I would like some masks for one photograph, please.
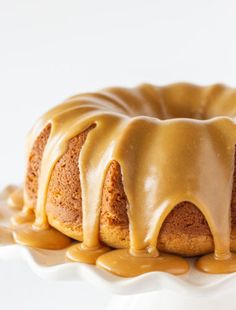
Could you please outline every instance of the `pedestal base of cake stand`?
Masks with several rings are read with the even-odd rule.
[[[165,291],[160,291],[135,295],[114,295],[108,305],[106,310],[140,310],[148,309],[173,310],[181,310],[186,309],[197,310],[201,309],[214,310],[231,310],[235,309],[236,299],[236,293],[229,293],[211,296],[191,296],[174,293],[170,291],[164,290]]]

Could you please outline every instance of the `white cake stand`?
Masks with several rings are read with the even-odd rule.
[[[204,309],[236,309],[236,273],[224,275],[211,275],[200,272],[195,269],[193,260],[189,260],[191,266],[190,270],[187,274],[180,276],[176,276],[161,272],[155,272],[149,273],[133,278],[122,278],[100,269],[95,266],[78,263],[68,262],[65,257],[65,250],[53,251],[49,250],[35,249],[8,242],[0,245],[0,261],[7,260],[24,260],[36,274],[43,278],[58,281],[83,281],[88,282],[113,294],[113,298],[106,309],[120,310],[123,309],[131,310],[156,309],[199,309],[199,307],[204,307]],[[6,217],[0,221],[0,227],[7,226]],[[5,207],[0,201],[0,210]]]

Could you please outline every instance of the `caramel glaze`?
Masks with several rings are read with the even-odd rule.
[[[19,194],[20,199],[18,200],[21,200],[22,196],[22,189],[20,192],[18,186],[13,185],[9,185],[5,187],[0,193],[0,199],[4,201],[9,200],[7,199],[11,198],[11,195],[15,193],[16,190]],[[15,206],[15,203],[14,204]]]
[[[61,237],[59,232],[55,237],[55,230],[49,226],[45,207],[49,182],[55,164],[65,152],[69,140],[88,128],[92,126],[81,152],[78,164],[81,178],[83,225],[83,243],[69,249],[67,255],[71,260],[94,263],[99,255],[108,250],[101,250],[102,246],[99,241],[99,219],[102,189],[105,175],[111,161],[116,160],[121,168],[125,192],[128,200],[127,210],[129,219],[130,243],[130,251],[124,250],[111,251],[99,257],[97,261],[98,266],[123,276],[134,276],[148,271],[161,270],[180,275],[188,270],[188,265],[183,258],[159,253],[157,249],[157,239],[162,224],[169,213],[179,202],[188,201],[194,204],[204,215],[212,232],[215,246],[214,255],[201,257],[196,266],[205,272],[216,273],[236,271],[236,257],[230,251],[230,237],[231,217],[230,212],[234,166],[234,152],[236,140],[236,128],[234,116],[236,115],[236,91],[221,85],[202,87],[182,83],[159,88],[152,85],[142,85],[134,89],[110,88],[94,93],[75,96],[46,113],[37,123],[30,133],[28,140],[28,155],[32,148],[35,140],[46,126],[50,124],[51,130],[42,158],[38,189],[34,224],[18,228],[14,235],[16,242],[32,245],[32,240],[40,240],[36,246],[51,248],[68,245],[66,240]],[[32,209],[32,203],[25,192],[24,214],[27,223],[28,212]]]
[[[22,209],[23,205],[24,205],[23,192],[22,188],[20,187],[16,187],[12,192],[11,191],[7,200],[8,205],[12,208],[15,209]]]
[[[5,204],[9,206],[9,210],[8,208],[1,208],[0,211],[0,217],[1,221],[3,221],[7,224],[9,221],[10,216],[12,216],[12,212],[10,211],[18,210],[22,208],[23,200],[23,189],[14,185],[10,185],[0,192],[0,197],[1,205],[5,206]],[[10,244],[14,243],[13,234],[12,236],[13,231],[11,227],[1,226],[0,227],[0,244]]]
[[[14,240],[12,234],[12,230],[9,228],[4,227],[0,227],[0,244],[7,244],[11,243],[10,244],[14,242]]]

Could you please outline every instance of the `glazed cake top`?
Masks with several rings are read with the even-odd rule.
[[[121,168],[124,187],[128,202],[128,213],[130,229],[130,252],[134,255],[158,255],[156,247],[158,235],[162,224],[169,213],[179,202],[188,201],[194,204],[204,214],[212,233],[215,246],[215,257],[224,260],[230,256],[230,212],[234,166],[234,155],[236,136],[235,116],[236,112],[236,90],[220,85],[202,87],[182,83],[161,87],[146,84],[132,89],[122,88],[109,88],[98,92],[74,96],[42,116],[29,134],[28,149],[30,151],[36,138],[47,125],[51,123],[51,132],[43,156],[39,184],[35,227],[46,230],[48,223],[45,208],[48,186],[53,167],[66,150],[69,140],[93,125],[80,154],[79,162],[82,196],[83,226],[83,248],[94,249],[99,247],[99,214],[104,177],[111,160],[117,161]]]

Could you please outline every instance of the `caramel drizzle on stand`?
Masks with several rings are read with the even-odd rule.
[[[50,227],[47,219],[46,208],[47,192],[51,174],[56,163],[65,152],[69,140],[89,127],[94,126],[90,131],[80,154],[79,162],[82,196],[83,226],[83,243],[72,247],[67,251],[67,256],[73,260],[96,264],[121,276],[134,276],[148,271],[161,270],[177,274],[185,273],[188,269],[188,263],[181,257],[159,253],[157,249],[157,241],[160,229],[166,217],[177,204],[183,201],[189,201],[199,208],[207,220],[213,236],[215,247],[215,253],[201,258],[196,265],[203,271],[215,273],[236,271],[236,256],[230,252],[231,202],[234,165],[234,152],[236,140],[236,126],[232,115],[236,114],[236,92],[223,86],[201,87],[185,84],[176,84],[165,87],[157,87],[150,85],[142,85],[135,89],[111,88],[97,93],[80,95],[73,97],[63,104],[46,113],[39,121],[29,135],[28,150],[29,153],[35,140],[46,125],[51,124],[51,132],[43,154],[34,224],[23,227],[15,232],[15,238],[17,242],[31,245],[45,247],[45,231],[55,241],[53,246],[62,243],[61,247],[69,244],[68,238]],[[99,256],[109,250],[99,244],[99,220],[102,189],[107,169],[113,159],[120,164],[125,192],[128,200],[128,211],[130,234],[130,250],[115,250]],[[30,199],[25,195],[25,211],[32,209]],[[128,264],[130,268],[124,268]]]
[[[0,193],[0,219],[2,224],[0,227],[0,244],[10,244],[14,243],[14,240],[12,234],[12,229],[9,225],[9,220],[13,213],[22,209],[23,205],[23,193],[22,188],[19,187],[14,185],[10,185],[3,189]],[[7,204],[9,208],[5,208]]]

